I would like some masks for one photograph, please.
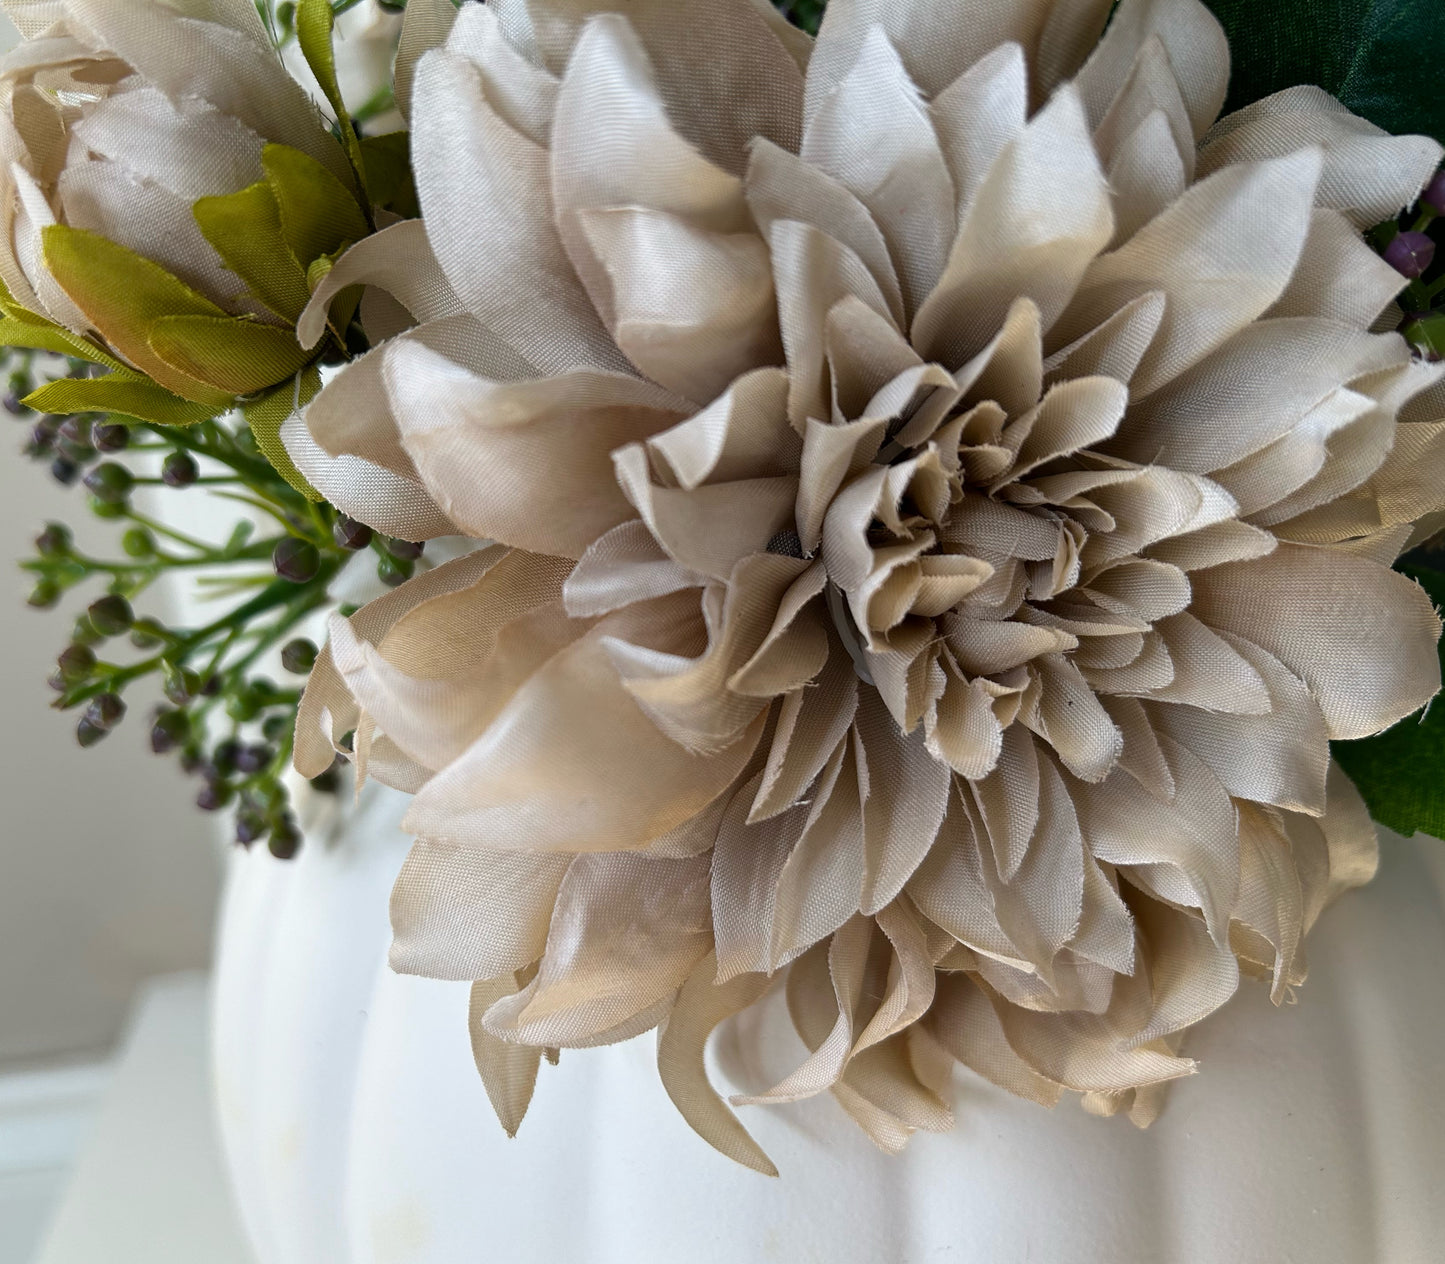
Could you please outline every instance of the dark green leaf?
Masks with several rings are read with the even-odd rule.
[[[1438,698],[1419,715],[1410,717],[1381,735],[1359,741],[1335,743],[1334,756],[1356,783],[1376,820],[1408,838],[1418,831],[1445,838],[1445,704]],[[1402,565],[1399,569],[1419,581],[1437,605],[1445,605],[1445,573],[1416,565]]]
[[[409,151],[409,134],[403,131],[362,139],[361,146],[367,173],[368,185],[374,207],[391,211],[405,218],[419,218],[421,214],[411,169]]]
[[[826,0],[774,0],[775,7],[794,24],[811,33],[817,34],[826,6]]]
[[[1204,0],[1222,22],[1230,38],[1233,66],[1227,113],[1290,86],[1313,83],[1338,97],[1349,109],[1394,134],[1423,133],[1445,142],[1445,91],[1441,91],[1441,68],[1445,66],[1445,15],[1440,0]]]

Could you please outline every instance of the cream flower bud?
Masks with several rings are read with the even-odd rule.
[[[95,384],[64,386],[75,398],[40,401],[55,412],[83,406],[164,421],[191,420],[291,378],[312,359],[296,345],[292,324],[309,298],[308,269],[321,257],[364,237],[370,228],[353,166],[306,93],[283,68],[250,0],[5,0],[4,9],[27,39],[0,61],[0,272],[15,333],[93,360],[113,371]]]

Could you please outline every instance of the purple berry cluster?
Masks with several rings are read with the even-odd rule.
[[[183,430],[97,415],[49,416],[33,412],[24,401],[46,378],[88,372],[86,365],[28,351],[0,351],[0,372],[9,373],[3,407],[27,428],[25,451],[63,485],[83,489],[91,514],[120,528],[119,547],[111,557],[88,550],[65,524],[50,523],[35,538],[35,552],[22,566],[32,576],[31,607],[52,610],[83,586],[104,586],[76,615],[50,681],[57,709],[76,713],[76,741],[87,750],[102,742],[140,709],[151,751],[176,758],[182,770],[200,781],[196,802],[202,810],[234,813],[236,842],[248,847],[262,840],[281,859],[295,855],[302,837],[285,784],[301,687],[318,658],[317,644],[300,633],[320,613],[337,607],[329,589],[343,566],[367,551],[380,581],[395,587],[425,565],[423,544],[385,537],[323,504],[313,504],[284,481],[262,456],[248,428],[210,421]],[[247,504],[270,530],[243,521],[224,544],[211,543],[147,515],[136,502],[141,487],[165,494],[203,486]],[[222,612],[201,627],[173,627],[134,608],[159,577],[178,572],[195,577],[218,597]],[[326,792],[339,790],[345,758],[312,784]],[[135,694],[149,682],[161,696],[136,708]],[[293,680],[279,684],[261,671],[269,662]]]
[[[1440,171],[1424,190],[1418,204],[1397,220],[1382,225],[1371,234],[1371,240],[1386,261],[1410,282],[1399,302],[1405,314],[1400,330],[1423,357],[1432,360],[1445,359],[1445,255],[1439,248],[1445,228],[1445,171]]]

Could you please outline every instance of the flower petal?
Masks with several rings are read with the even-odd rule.
[[[918,312],[912,331],[913,344],[923,356],[955,369],[987,343],[1002,324],[1010,306],[1021,296],[1033,299],[1048,330],[1071,299],[1094,257],[1114,234],[1108,188],[1091,141],[1077,93],[1066,87],[1010,142],[988,173],[954,242],[938,285]]]
[[[414,128],[411,135],[413,165],[427,232],[437,260],[458,298],[477,318],[541,369],[560,372],[581,365],[620,370],[626,366],[579,282],[552,221],[549,153],[507,124],[487,100],[478,69],[460,55],[437,49],[419,63],[415,80]],[[487,243],[484,266],[476,248],[479,242]],[[516,303],[515,294],[526,292],[529,302]]]
[[[1175,379],[1265,312],[1286,289],[1307,238],[1322,161],[1319,150],[1305,149],[1272,161],[1231,168],[1192,187],[1167,210],[1137,232],[1122,248],[1095,261],[1052,336],[1055,346],[1072,340],[1101,322],[1126,303],[1149,292],[1163,292],[1168,300],[1163,322],[1132,383],[1134,397],[1142,397]]]
[[[1277,157],[1310,146],[1323,146],[1325,160],[1317,197],[1318,206],[1343,212],[1358,229],[1367,229],[1394,215],[1414,201],[1441,161],[1442,149],[1436,141],[1420,136],[1394,137],[1349,112],[1342,104],[1318,87],[1300,85],[1272,95],[1222,119],[1203,141],[1198,172],[1203,177],[1231,165]]]
[[[388,960],[391,968],[399,973],[446,980],[490,979],[532,964],[543,954],[556,896],[573,857],[456,846],[421,838],[414,844],[392,890],[390,905],[393,939]]]
[[[629,376],[583,369],[533,381],[509,382],[474,373],[416,341],[396,340],[385,349],[384,372],[389,398],[401,429],[403,445],[421,477],[448,517],[474,537],[495,539],[544,552],[579,558],[596,538],[634,515],[612,476],[610,454],[615,449],[668,427],[689,409],[663,389]]]
[[[1441,626],[1429,599],[1417,583],[1374,562],[1332,550],[1283,543],[1270,556],[1195,573],[1195,612],[1214,628],[1236,634],[1270,652],[1309,686],[1323,713],[1331,739],[1357,738],[1379,732],[1423,706],[1440,687],[1440,666],[1436,648]]]
[[[405,827],[420,835],[472,845],[527,848],[543,851],[601,852],[642,848],[698,814],[730,785],[749,760],[762,732],[761,718],[732,747],[713,757],[694,756],[663,735],[624,689],[602,641],[614,628],[613,617],[549,660],[518,692],[466,754],[436,776],[414,799]]]
[[[549,1047],[576,1047],[640,1017],[653,1026],[665,1015],[653,1008],[664,1003],[670,1008],[673,996],[711,948],[708,902],[709,857],[664,861],[626,853],[577,857],[563,878],[536,978],[519,993],[496,1002],[485,1014],[484,1027],[492,1034],[511,1041]]]

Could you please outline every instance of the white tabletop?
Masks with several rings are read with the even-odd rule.
[[[182,974],[156,979],[139,996],[127,1036],[93,1130],[34,1264],[251,1264],[221,1165],[209,1085],[207,980],[200,974]]]

